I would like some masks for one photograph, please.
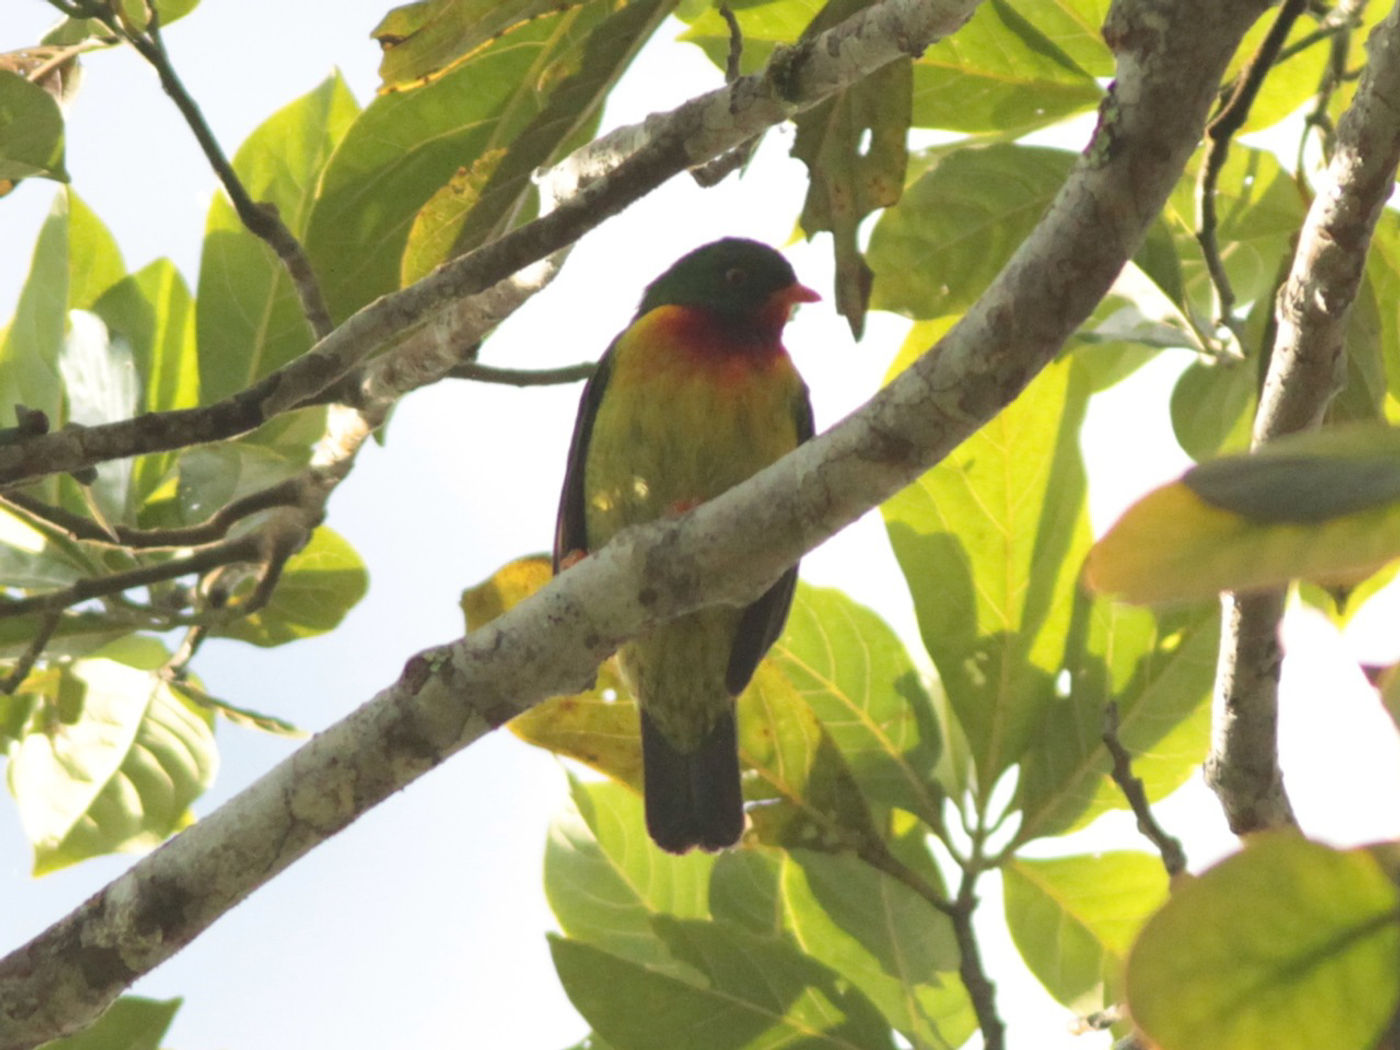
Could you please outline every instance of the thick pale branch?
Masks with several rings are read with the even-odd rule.
[[[437,345],[435,356],[411,359],[413,367],[390,377],[389,391],[435,380],[461,359],[456,353],[510,314],[530,293],[491,295],[495,285],[562,248],[676,174],[728,150],[892,61],[916,54],[966,21],[981,0],[885,0],[795,48],[780,51],[762,74],[749,76],[632,127],[622,128],[580,149],[550,173],[544,188],[556,202],[552,212],[446,264],[412,286],[369,303],[301,357],[227,400],[206,407],[140,416],[132,420],[84,428],[69,427],[48,435],[0,446],[0,487],[109,460],[224,439],[249,431],[282,412],[312,400],[364,362],[373,352],[427,322]],[[433,315],[449,306],[471,320],[463,325],[438,325]],[[396,364],[375,362],[369,385],[383,379]]]
[[[1253,433],[1256,447],[1287,433],[1316,427],[1345,376],[1345,325],[1359,287],[1376,221],[1393,188],[1400,148],[1400,4],[1374,30],[1367,46],[1369,60],[1355,96],[1338,127],[1336,149],[1302,229],[1292,267],[1276,306],[1277,332]],[[1277,697],[1281,659],[1277,631],[1284,603],[1283,592],[1227,596],[1220,665],[1217,677],[1212,750],[1206,765],[1206,778],[1219,797],[1232,830],[1239,834],[1294,822],[1277,761]]]
[[[0,1050],[27,1047],[86,1024],[127,985],[189,942],[227,909],[379,801],[518,712],[589,679],[600,660],[641,629],[708,603],[749,601],[796,558],[916,478],[1016,395],[1090,312],[1137,247],[1199,139],[1218,78],[1246,28],[1265,7],[1265,0],[1179,0],[1173,4],[1123,2],[1114,7],[1105,35],[1118,53],[1118,77],[1094,141],[1041,224],[962,323],[857,413],[744,484],[681,518],[629,530],[531,598],[462,640],[414,656],[398,681],[204,820],[176,837],[0,964]]]

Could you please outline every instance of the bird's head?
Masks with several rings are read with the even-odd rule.
[[[799,283],[790,264],[782,255],[767,245],[743,238],[724,238],[696,249],[684,256],[646,288],[638,313],[638,317],[660,306],[678,306],[701,310],[730,328],[748,330],[766,341],[776,341],[795,304],[821,299],[816,292]]]

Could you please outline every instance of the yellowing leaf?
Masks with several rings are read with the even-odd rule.
[[[1086,576],[1093,589],[1137,602],[1205,599],[1222,590],[1242,590],[1283,585],[1296,577],[1326,584],[1352,584],[1400,556],[1400,430],[1373,426],[1356,426],[1297,436],[1250,455],[1212,461],[1189,472],[1182,480],[1155,490],[1130,508],[1089,553]]]
[[[1264,836],[1197,879],[1179,885],[1170,901],[1148,922],[1131,953],[1127,973],[1128,1001],[1134,1020],[1151,1042],[1168,1050],[1367,1050],[1375,1046],[1400,999],[1400,892],[1370,851],[1336,851],[1287,832]]]

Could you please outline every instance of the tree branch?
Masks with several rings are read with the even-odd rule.
[[[1092,310],[1140,243],[1200,137],[1214,88],[1247,26],[1264,10],[1265,0],[1180,0],[1168,5],[1123,1],[1113,7],[1104,34],[1118,56],[1118,74],[1091,145],[1043,219],[978,303],[946,337],[848,419],[723,496],[681,517],[627,530],[538,593],[464,639],[416,654],[395,682],[216,811],[151,854],[49,929],[0,961],[0,1050],[26,1048],[87,1024],[128,984],[188,943],[229,908],[366,810],[517,713],[584,680],[622,641],[651,625],[710,603],[751,601],[797,557],[918,477],[1019,392]],[[886,25],[894,12],[918,12],[931,27],[935,5],[886,4],[864,12],[862,38],[818,37],[809,53],[831,54],[820,41],[886,55],[914,46]],[[491,258],[519,266],[547,250],[507,239],[430,277],[456,289]],[[709,138],[701,160],[746,129],[730,126],[721,135],[689,123]],[[626,193],[585,194],[610,210]],[[810,78],[802,72],[787,83],[805,92]],[[585,224],[578,215],[560,221],[565,232]],[[655,148],[667,157],[686,153],[673,144]],[[762,104],[780,111],[787,105],[764,94]]]
[[[420,347],[436,347],[433,357],[412,359],[409,371],[400,367],[401,354],[373,361],[367,386],[386,381],[390,390],[434,381],[459,361],[459,347],[470,345],[527,299],[530,290],[499,289],[499,283],[568,245],[675,174],[717,156],[892,61],[914,55],[964,23],[981,0],[884,0],[797,47],[779,51],[764,73],[748,76],[640,124],[618,129],[575,152],[545,176],[542,188],[558,203],[552,212],[444,265],[414,285],[365,306],[305,354],[241,392],[211,406],[141,416],[129,421],[59,431],[0,447],[0,486],[124,457],[225,439],[251,430],[280,413],[312,400],[390,342],[418,327],[425,331]],[[449,307],[464,321],[440,323],[433,315]]]
[[[1111,701],[1105,706],[1103,732],[1100,737],[1112,759],[1111,776],[1129,804],[1136,818],[1138,830],[1156,847],[1169,877],[1173,878],[1187,869],[1186,857],[1180,841],[1165,831],[1152,812],[1143,781],[1133,774],[1130,754],[1119,739],[1119,714],[1117,704]]]
[[[1359,288],[1373,231],[1393,187],[1400,147],[1400,4],[1375,29],[1367,45],[1369,60],[1355,96],[1338,125],[1336,149],[1304,223],[1290,273],[1276,304],[1277,332],[1252,436],[1256,447],[1285,434],[1319,426],[1328,403],[1344,381],[1345,333],[1349,310]],[[1215,689],[1212,749],[1206,764],[1206,779],[1220,799],[1231,829],[1238,834],[1294,822],[1277,761],[1277,695],[1281,657],[1277,636],[1285,591],[1226,596],[1220,665]]]
[[[1238,77],[1228,99],[1207,126],[1206,137],[1209,144],[1197,181],[1196,200],[1198,218],[1196,235],[1217,299],[1216,325],[1229,331],[1237,354],[1241,343],[1241,322],[1234,315],[1235,296],[1226,272],[1216,236],[1218,221],[1215,203],[1217,180],[1226,162],[1233,137],[1243,126],[1267,75],[1278,61],[1281,50],[1295,22],[1308,5],[1308,0],[1285,0],[1264,40]]]

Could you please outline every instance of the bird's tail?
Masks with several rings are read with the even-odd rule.
[[[646,821],[649,834],[660,848],[679,855],[696,846],[711,852],[735,844],[744,826],[734,715],[732,709],[724,714],[693,751],[681,753],[662,733],[644,709],[641,714]]]

